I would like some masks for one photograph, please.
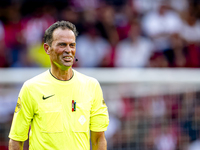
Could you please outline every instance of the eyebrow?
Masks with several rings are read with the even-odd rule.
[[[58,43],[57,44],[57,45],[61,45],[61,44],[66,46],[68,44],[64,42],[60,42]],[[76,46],[76,42],[72,43],[69,43],[69,45],[71,45]]]
[[[57,45],[63,44],[67,45],[66,44],[65,42],[60,42],[56,44],[59,44]]]

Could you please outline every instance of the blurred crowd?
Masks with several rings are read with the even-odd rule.
[[[111,112],[110,115],[110,123],[106,135],[109,143],[108,146],[108,150],[175,150],[200,150],[200,99],[199,101],[200,91],[189,91],[184,93],[174,94],[162,94],[154,95],[156,94],[144,95],[139,97],[135,96],[131,96],[123,97],[115,102],[109,101],[108,105]]]
[[[75,24],[79,32],[77,39],[77,57],[79,61],[73,67],[189,67],[196,68],[200,67],[200,4],[199,0],[80,0],[59,0],[57,1],[53,0],[49,1],[45,0],[41,1],[37,0],[2,0],[0,3],[0,67],[49,67],[50,63],[48,58],[43,49],[43,35],[45,30],[54,22],[60,20],[68,20]]]

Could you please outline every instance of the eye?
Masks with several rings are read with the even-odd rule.
[[[74,48],[76,44],[75,43],[71,43],[73,44],[70,44],[70,47]]]
[[[59,43],[59,46],[63,47],[67,45],[64,43]]]

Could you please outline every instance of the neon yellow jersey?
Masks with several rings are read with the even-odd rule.
[[[9,137],[10,138],[17,141],[24,141],[28,139],[28,135],[30,124],[31,128],[29,138],[29,149],[32,150],[90,150],[90,130],[99,132],[102,131],[106,131],[109,121],[108,113],[106,104],[104,102],[101,87],[96,79],[86,76],[74,70],[73,69],[74,75],[70,81],[62,81],[55,78],[47,71],[25,82],[20,92],[14,115]]]

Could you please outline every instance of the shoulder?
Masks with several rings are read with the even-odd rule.
[[[79,71],[73,69],[73,70],[76,75],[78,80],[82,82],[88,82],[86,83],[90,82],[88,83],[98,84],[99,83],[97,79],[93,77],[89,76],[79,72]]]

